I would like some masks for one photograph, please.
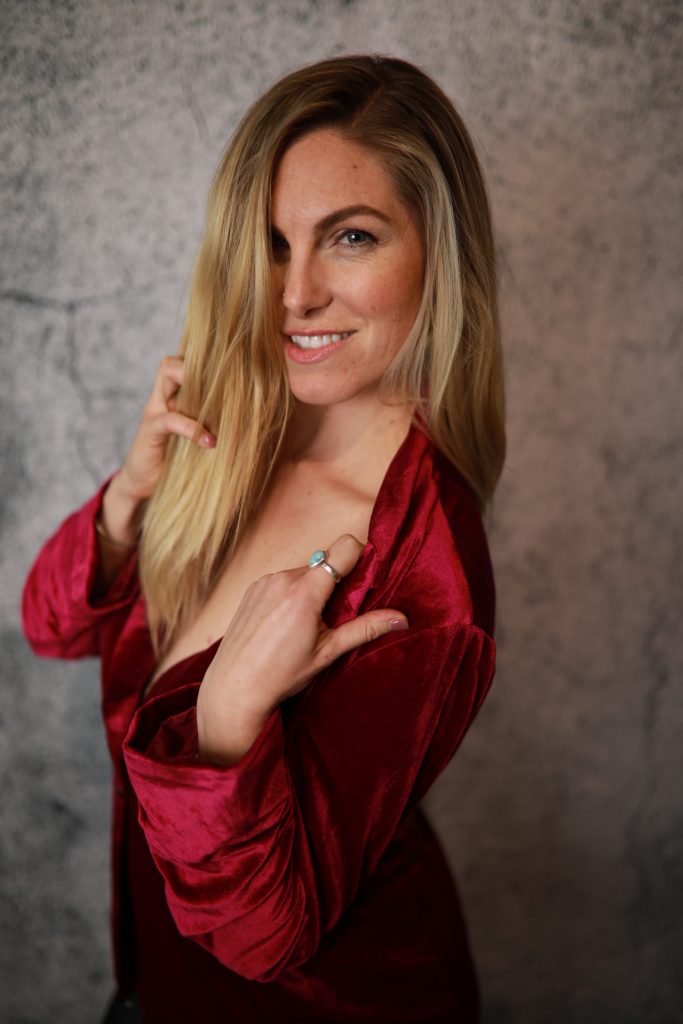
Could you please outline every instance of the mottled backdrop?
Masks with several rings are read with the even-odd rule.
[[[493,692],[469,738],[427,802],[461,883],[482,976],[487,1024],[667,1024],[683,1020],[682,661],[681,471],[682,89],[682,8],[675,0],[491,0],[221,2],[1,0],[0,41],[3,77],[0,134],[4,242],[0,250],[2,449],[0,502],[2,599],[1,1019],[16,1024],[93,1022],[111,986],[107,936],[109,772],[98,714],[97,665],[38,662],[22,640],[17,607],[23,578],[42,539],[115,468],[130,439],[158,359],[175,348],[210,174],[240,111],[278,75],[316,57],[360,50],[386,51],[419,62],[440,81],[461,108],[481,151],[491,189],[501,258],[511,448],[490,531],[499,588],[499,668]]]

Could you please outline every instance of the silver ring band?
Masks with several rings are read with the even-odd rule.
[[[338,583],[341,581],[341,577],[337,571],[326,561],[320,562],[320,567],[327,571],[333,578],[336,583]]]
[[[321,567],[334,579],[335,583],[340,583],[342,576],[326,561],[327,552],[321,549],[314,552],[310,557],[307,564],[311,568]]]

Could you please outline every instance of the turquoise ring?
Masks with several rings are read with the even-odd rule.
[[[325,550],[320,549],[315,551],[314,551],[308,560],[308,566],[311,568],[321,567],[331,575],[336,583],[341,582],[341,575],[326,561],[327,553]]]

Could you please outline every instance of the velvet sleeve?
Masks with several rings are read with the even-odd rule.
[[[198,762],[195,708],[198,683],[155,698],[137,712],[124,747],[127,769],[138,798],[140,821],[155,861],[164,878],[168,904],[181,934],[194,938],[228,967],[247,978],[266,982],[314,955],[322,938],[354,900],[373,871],[404,816],[422,796],[451,757],[485,695],[494,671],[493,639],[471,623],[386,636],[344,658],[314,680],[285,728],[284,707],[272,713],[252,746],[236,764],[227,767]]]
[[[98,546],[94,523],[109,481],[107,480],[92,498],[66,519],[41,550],[32,567],[24,587],[22,599],[22,624],[27,640],[35,653],[45,657],[77,658],[100,655],[101,630],[115,626],[115,620],[130,607],[138,593],[136,555],[135,550],[121,567],[105,596],[95,603],[90,598],[97,568]]]

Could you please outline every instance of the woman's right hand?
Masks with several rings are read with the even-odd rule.
[[[213,448],[216,443],[215,437],[195,420],[175,410],[175,397],[182,383],[183,373],[183,358],[179,356],[166,356],[158,368],[152,392],[145,406],[138,431],[131,445],[120,473],[122,478],[120,482],[131,496],[140,502],[151,497],[161,476],[169,437],[174,434],[190,439],[203,448]]]
[[[144,408],[139,428],[120,471],[113,477],[105,493],[100,516],[101,529],[100,536],[104,546],[119,550],[118,560],[114,558],[113,550],[108,556],[113,566],[104,575],[108,578],[121,560],[125,549],[135,544],[141,505],[153,494],[161,476],[169,437],[174,434],[191,439],[200,447],[209,449],[215,447],[216,437],[203,427],[199,428],[197,421],[175,410],[175,398],[183,380],[183,358],[179,356],[165,356],[158,369],[151,394]]]

